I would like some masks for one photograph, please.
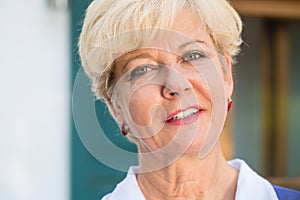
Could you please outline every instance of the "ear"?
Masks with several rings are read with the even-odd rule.
[[[106,105],[107,105],[111,114],[118,124],[124,123],[123,122],[123,117],[120,106],[118,104],[114,103],[110,100],[108,100],[107,102],[106,100]]]
[[[229,55],[225,54],[224,57],[226,66],[225,66],[227,70],[225,72],[225,89],[226,95],[228,98],[232,96],[233,91],[234,87],[234,84],[232,72],[232,68],[231,57]]]

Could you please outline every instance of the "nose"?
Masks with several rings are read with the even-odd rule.
[[[192,85],[191,84],[184,75],[179,72],[169,68],[165,68],[164,79],[164,84],[162,88],[162,96],[168,99],[175,99],[186,94],[186,93],[192,89]]]

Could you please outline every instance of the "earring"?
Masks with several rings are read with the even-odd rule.
[[[125,136],[129,133],[130,129],[129,128],[126,124],[122,124],[121,128],[121,132],[123,136]]]
[[[229,112],[232,106],[232,100],[229,96],[228,101],[227,111]]]

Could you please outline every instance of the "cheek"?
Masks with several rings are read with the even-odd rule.
[[[210,102],[211,97],[210,94],[210,89],[207,84],[206,80],[203,80],[206,78],[197,73],[195,73],[189,76],[189,81],[191,84],[193,88],[193,91],[192,91],[196,97],[198,101],[198,104],[202,106],[207,106],[208,102]]]
[[[214,64],[216,67],[221,77],[224,82],[224,84],[229,77],[230,73],[229,74],[230,70],[230,69],[227,64],[225,60],[225,58],[221,57],[223,58],[217,58],[219,59],[215,58],[214,60]]]
[[[149,125],[150,124],[151,124],[152,119],[151,114],[151,110],[153,107],[153,105],[159,105],[160,103],[160,97],[159,88],[155,86],[148,86],[141,88],[134,92],[129,99],[129,113],[134,123],[135,123],[140,126],[144,127]]]
[[[204,69],[200,67],[197,69],[197,72],[189,74],[189,80],[192,84],[194,89],[197,94],[201,94],[204,98],[212,103],[212,94],[217,94],[220,92],[224,93],[223,92],[227,85],[226,78],[227,74],[226,74],[222,65],[218,57],[215,57],[215,58],[211,60],[206,63],[203,63],[199,66],[205,65]]]

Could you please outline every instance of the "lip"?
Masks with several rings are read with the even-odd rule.
[[[198,119],[201,114],[203,110],[200,106],[198,106],[194,105],[196,106],[191,106],[184,109],[177,110],[177,111],[169,115],[165,121],[166,124],[171,125],[178,126],[183,125],[187,125],[192,123]],[[200,111],[188,117],[182,119],[172,120],[170,122],[170,118],[171,119],[175,116],[181,112],[183,112],[192,108],[194,108],[199,110]]]

